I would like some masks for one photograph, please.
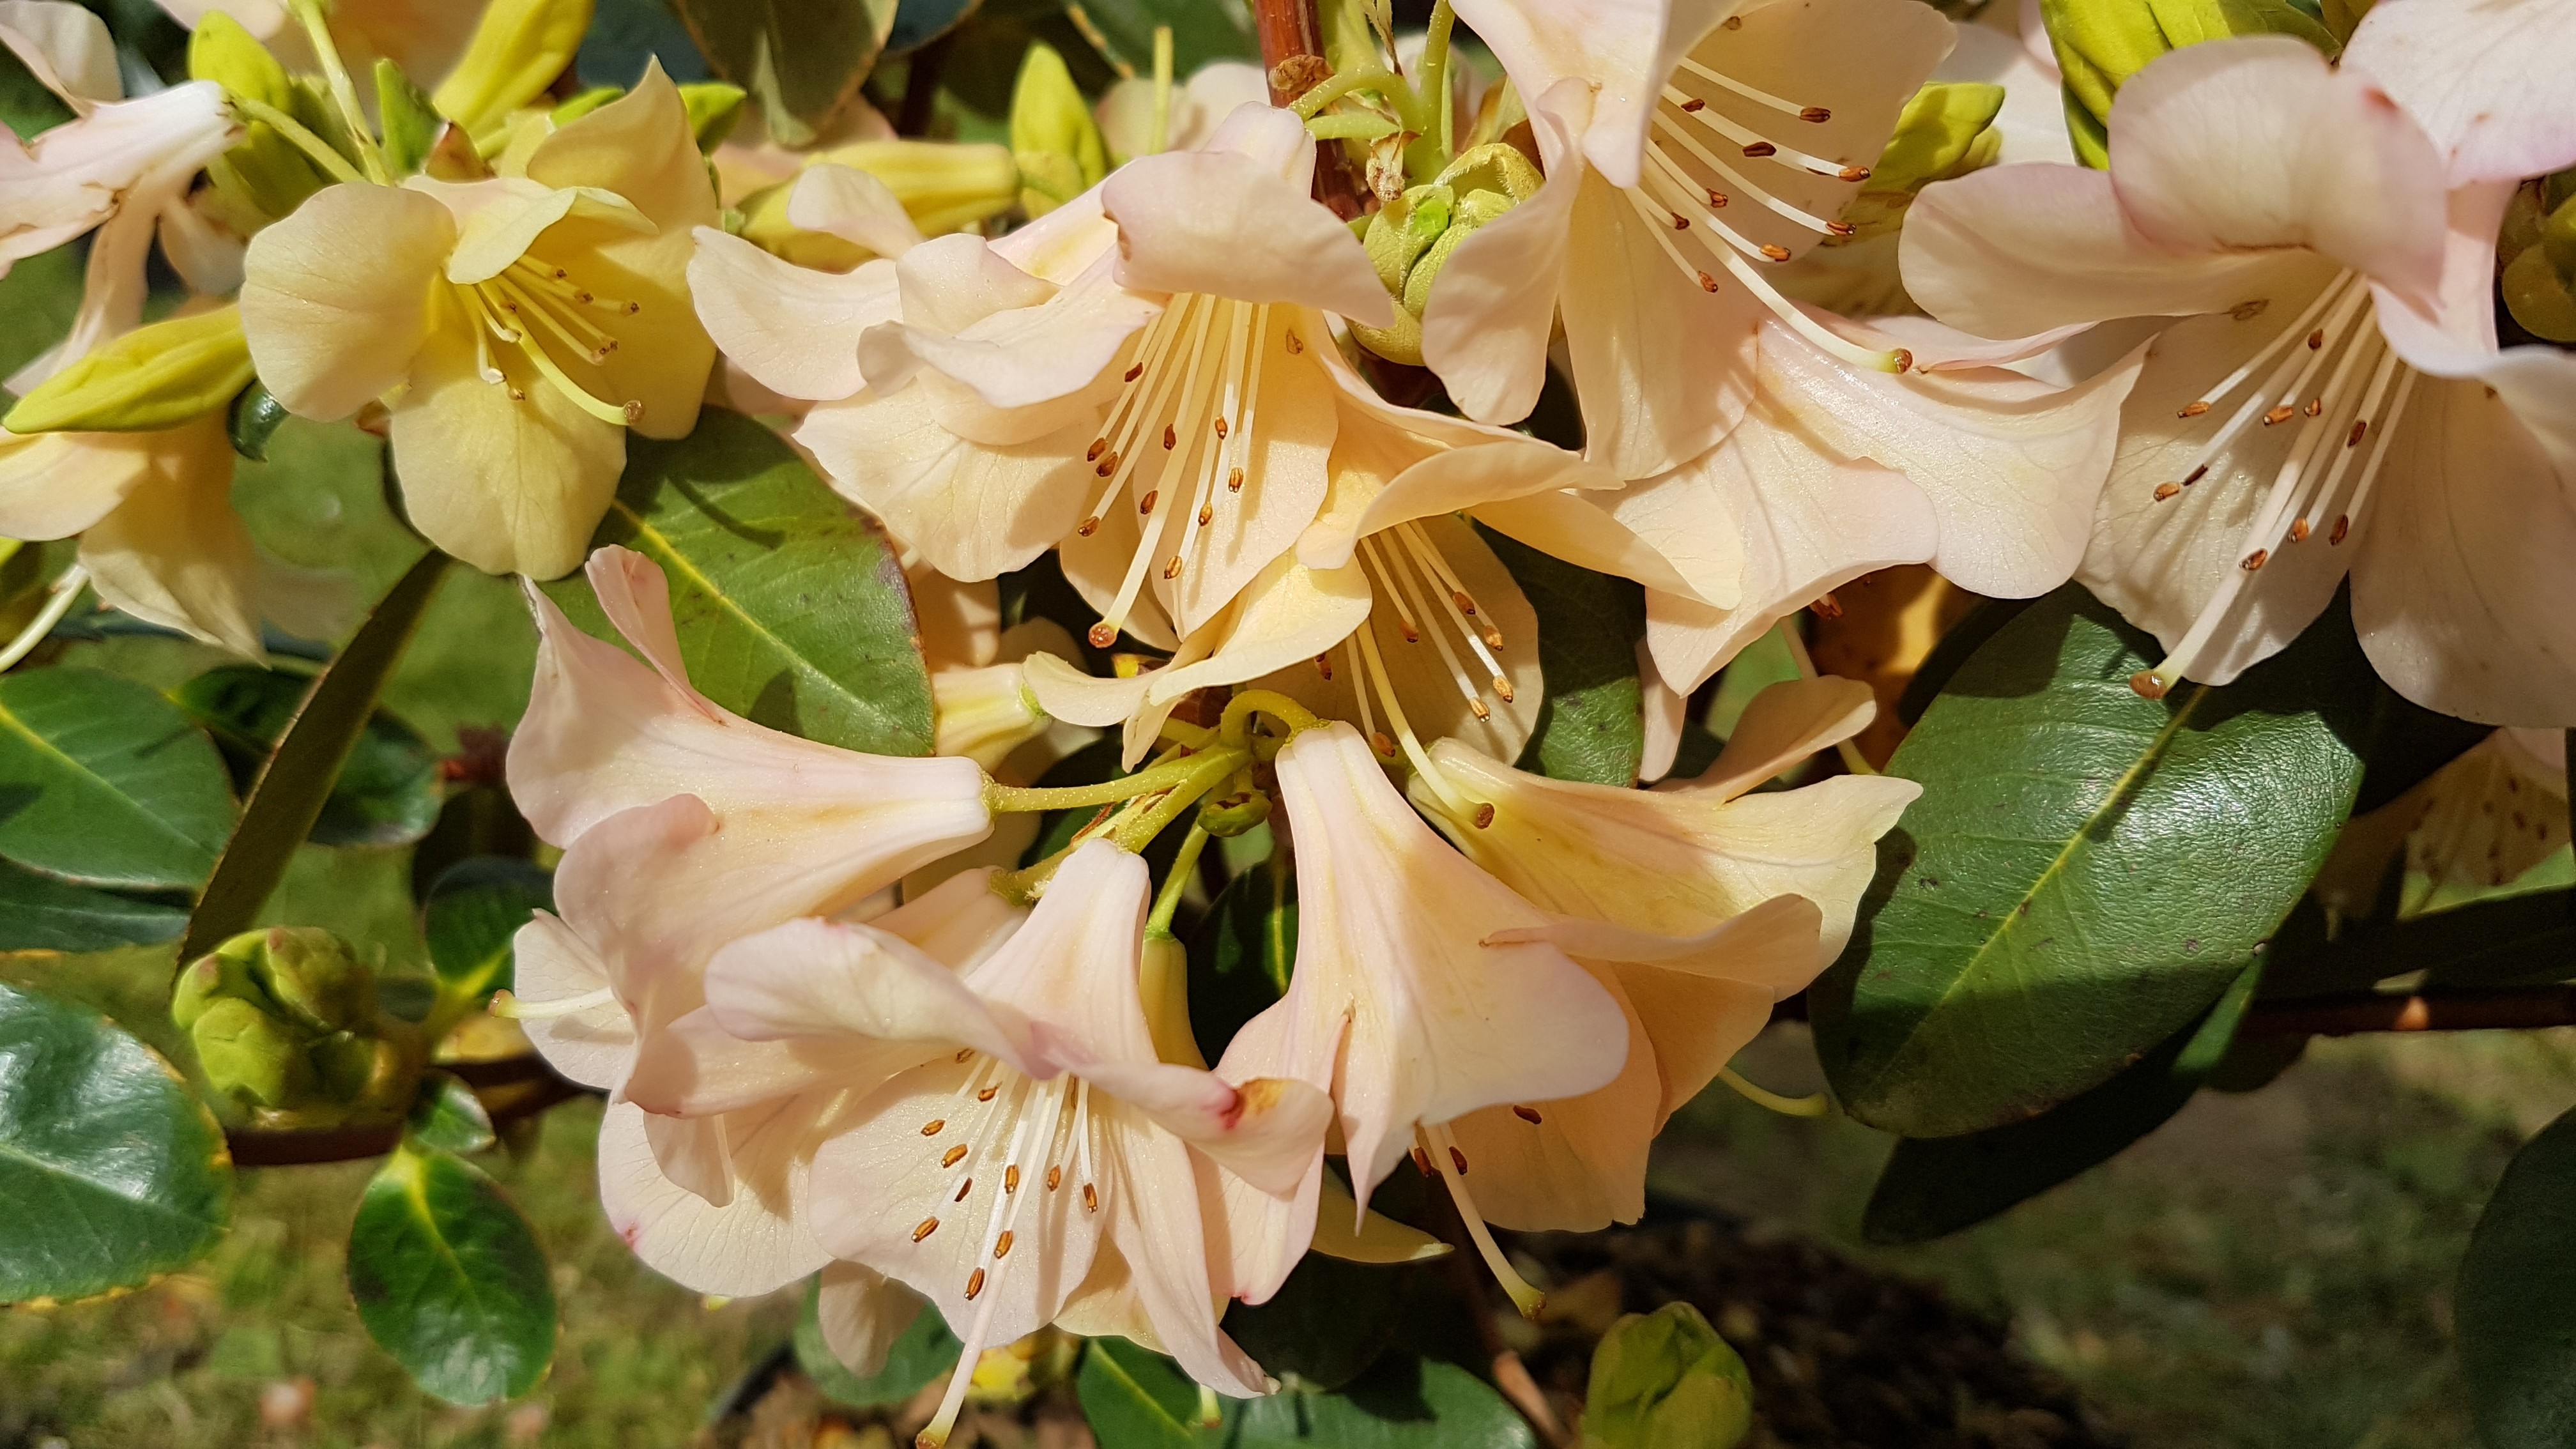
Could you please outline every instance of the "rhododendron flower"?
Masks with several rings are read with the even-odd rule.
[[[1286,996],[1241,1028],[1217,1068],[1223,1076],[1291,1076],[1332,1091],[1347,1149],[1353,1195],[1361,1203],[1417,1144],[1441,1158],[1455,1150],[1444,1124],[1484,1107],[1545,1102],[1595,1091],[1619,1076],[1631,1050],[1628,1015],[1608,990],[1562,952],[1543,943],[1486,944],[1497,931],[1549,925],[1549,918],[1440,840],[1389,783],[1376,753],[1350,725],[1337,722],[1299,732],[1276,757],[1280,801],[1295,837],[1300,923],[1295,966]],[[1461,1174],[1449,1179],[1480,1248],[1507,1284],[1520,1284],[1491,1242]],[[1271,1241],[1297,1235],[1297,1216],[1281,1211],[1261,1231]],[[1301,1196],[1310,1213],[1321,1172],[1320,1145]]]
[[[420,176],[394,187],[348,183],[324,189],[251,242],[241,302],[253,356],[268,387],[292,412],[337,420],[382,397],[390,402],[393,458],[410,518],[439,547],[489,572],[551,577],[574,568],[618,483],[628,427],[660,439],[684,437],[693,427],[714,352],[685,295],[690,228],[715,220],[715,199],[678,91],[654,66],[633,91],[547,136],[528,153],[523,173],[458,184]]]
[[[2337,71],[2295,39],[2258,37],[2191,45],[2157,60],[2124,85],[2111,114],[2111,170],[2010,166],[1927,188],[1904,233],[1908,287],[1938,317],[1997,338],[2139,314],[2188,317],[2159,336],[2127,411],[2122,445],[2079,578],[2166,644],[2167,659],[2135,682],[2152,696],[2184,677],[2220,684],[2289,643],[2325,606],[2348,571],[2363,647],[2392,686],[2435,709],[2488,722],[2559,726],[2576,720],[2576,578],[2560,562],[2576,552],[2576,360],[2549,348],[2496,351],[2492,311],[2494,237],[2509,186],[2479,181],[2447,192],[2443,153],[2361,73]]]
[[[939,238],[837,281],[798,276],[782,263],[702,233],[699,304],[719,342],[765,387],[819,401],[796,433],[845,492],[869,508],[943,573],[973,580],[1017,568],[1060,543],[1067,574],[1104,617],[1093,636],[1105,643],[1123,629],[1167,649],[1205,624],[1293,543],[1325,498],[1328,455],[1342,432],[1366,424],[1372,399],[1333,355],[1327,312],[1383,324],[1392,310],[1360,243],[1308,194],[1315,146],[1292,114],[1246,106],[1201,150],[1143,158],[1035,224],[990,245],[970,237]]]
[[[31,0],[0,16],[0,40],[74,113],[73,119],[26,142],[0,135],[0,276],[16,261],[53,249],[94,230],[81,308],[65,341],[7,382],[22,394],[53,371],[139,323],[147,290],[145,266],[157,232],[171,261],[202,291],[224,290],[230,279],[225,258],[203,246],[205,227],[186,206],[193,176],[241,135],[219,85],[191,82],[125,101],[105,23],[81,7],[52,0]]]
[[[1621,1077],[1600,1091],[1539,1107],[1524,1103],[1467,1113],[1448,1129],[1475,1170],[1478,1204],[1489,1220],[1516,1229],[1593,1229],[1641,1215],[1647,1147],[1673,1111],[1698,1093],[1768,1021],[1773,1002],[1803,988],[1841,952],[1876,866],[1875,844],[1922,788],[1890,777],[1840,776],[1791,791],[1748,793],[1786,768],[1864,728],[1876,709],[1868,685],[1831,677],[1777,685],[1754,699],[1720,757],[1701,778],[1643,791],[1548,779],[1514,770],[1451,740],[1432,747],[1439,785],[1417,774],[1408,794],[1468,858],[1558,921],[1504,929],[1490,940],[1551,942],[1583,962],[1630,1010],[1632,1057]]]
[[[2442,153],[2451,185],[2499,181],[2516,182],[2576,165],[2576,110],[2567,99],[2569,77],[2576,74],[2576,5],[2567,0],[2411,0],[2407,4],[2372,8],[2340,56],[2343,67],[2368,76],[2409,113]]]
[[[1423,318],[1423,355],[1468,416],[1503,423],[1525,416],[1537,400],[1560,316],[1591,454],[1628,479],[1656,476],[1700,457],[1732,427],[1750,402],[1756,328],[1773,316],[1862,365],[1901,371],[1897,352],[1862,348],[1813,325],[1763,275],[1846,227],[1836,218],[1878,159],[1902,107],[1953,43],[1950,23],[1914,0],[1832,0],[1755,6],[1664,0],[1464,0],[1457,14],[1492,47],[1527,103],[1548,182],[1535,197],[1479,229],[1455,250],[1432,288]]]
[[[831,1119],[812,1164],[813,1231],[826,1248],[929,1297],[965,1341],[964,1354],[924,1442],[944,1439],[981,1350],[1053,1324],[1156,1344],[1202,1382],[1242,1397],[1267,1392],[1272,1383],[1216,1326],[1217,1307],[1237,1289],[1236,1239],[1205,1219],[1223,1213],[1219,1168],[1263,1194],[1293,1193],[1320,1148],[1330,1103],[1305,1082],[1230,1079],[1158,1060],[1136,979],[1150,882],[1143,862],[1103,839],[1074,850],[1023,925],[979,963],[959,972],[887,931],[817,920],[794,922],[727,947],[708,970],[706,1017],[734,1038],[796,1050],[808,1091],[848,1090],[854,1105]]]

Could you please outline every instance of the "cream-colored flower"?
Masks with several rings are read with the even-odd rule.
[[[989,246],[969,236],[936,239],[837,279],[803,273],[708,231],[694,271],[702,314],[728,353],[773,391],[818,400],[797,434],[840,486],[952,578],[991,578],[1063,543],[1067,573],[1103,615],[1097,639],[1125,630],[1166,649],[1215,618],[1244,586],[1289,549],[1324,499],[1329,451],[1362,408],[1353,377],[1334,365],[1327,312],[1383,321],[1390,307],[1360,244],[1307,194],[1314,144],[1291,114],[1248,106],[1230,118],[1204,150],[1142,158],[1071,204]]]
[[[255,238],[247,255],[242,314],[262,380],[291,411],[336,420],[381,397],[390,403],[393,459],[411,520],[440,547],[488,571],[553,577],[577,565],[623,469],[626,429],[673,439],[692,429],[714,352],[689,303],[684,278],[693,227],[715,220],[715,199],[677,91],[656,67],[628,94],[549,135],[528,154],[523,173],[463,184],[420,177],[394,187],[349,183],[328,188]]]
[[[2483,722],[2551,727],[2576,721],[2576,577],[2560,562],[2576,550],[2576,359],[2540,346],[2497,351],[2493,318],[2494,241],[2510,184],[2480,180],[2449,188],[2444,152],[2368,79],[2283,36],[2190,45],[2156,60],[2125,84],[2111,112],[2111,168],[2005,167],[1928,188],[1904,231],[1908,287],[1936,316],[1998,338],[2132,316],[2172,315],[2127,406],[2122,444],[2079,578],[2166,645],[2167,659],[2136,682],[2155,695],[2183,677],[2221,684],[2283,647],[2323,610],[2349,572],[2356,625],[2381,676],[2420,704]],[[2497,97],[2498,114],[2538,125],[2520,98]],[[2364,21],[2362,34],[2411,7],[2393,4]]]
[[[1474,232],[1448,259],[1423,311],[1423,356],[1470,417],[1514,422],[1536,404],[1559,317],[1591,454],[1626,478],[1653,478],[1705,454],[1740,418],[1752,397],[1754,336],[1766,316],[1807,332],[1816,344],[1864,366],[1901,370],[1896,353],[1870,351],[1814,326],[1764,276],[1845,227],[1837,218],[1879,157],[1902,107],[1953,43],[1950,24],[1915,0],[1816,0],[1795,4],[1746,5],[1710,0],[1464,0],[1458,16],[1492,47],[1527,103],[1548,181],[1536,196]]]

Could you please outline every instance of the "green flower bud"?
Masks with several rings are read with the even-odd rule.
[[[235,936],[182,971],[170,1004],[173,1023],[187,1033],[210,1083],[266,1121],[295,1126],[320,1126],[390,1116],[407,1105],[423,1068],[424,1050],[417,1028],[380,1010],[374,973],[329,932],[312,928],[276,927]]]
[[[432,95],[436,110],[478,137],[501,124],[518,108],[535,103],[572,62],[593,15],[593,0],[492,0],[480,19],[463,58]]]
[[[2527,189],[2517,196],[2500,240],[2499,252],[2504,261],[2499,284],[2512,320],[2536,336],[2552,342],[2576,342],[2576,193],[2576,171],[2546,178],[2536,190]]]
[[[434,145],[444,122],[426,93],[420,90],[396,62],[388,58],[378,58],[374,71],[384,158],[398,176],[419,172]]]
[[[1582,1425],[1584,1449],[1730,1449],[1751,1429],[1752,1387],[1748,1371],[1733,1348],[1720,1337],[1696,1307],[1676,1301],[1649,1315],[1629,1315],[1616,1322],[1594,1352]]]
[[[1508,145],[1492,144],[1471,149],[1453,162],[1431,183],[1411,188],[1368,218],[1360,235],[1383,284],[1399,304],[1395,323],[1384,329],[1353,325],[1354,337],[1379,356],[1408,365],[1422,365],[1420,320],[1437,278],[1456,249],[1476,230],[1536,193],[1544,178],[1523,153]]]
[[[290,212],[304,199],[329,181],[298,149],[265,122],[247,122],[242,140],[207,166],[209,178],[228,219],[246,232]],[[191,78],[217,82],[232,96],[255,101],[293,116],[298,93],[289,75],[273,55],[228,14],[209,9],[189,37],[188,66]]]
[[[740,88],[723,82],[692,82],[677,87],[701,153],[710,153],[727,138],[740,118],[747,93]]]
[[[157,431],[173,428],[227,405],[255,376],[236,306],[229,305],[144,326],[88,353],[22,397],[0,422],[9,432],[23,434],[59,431]]]
[[[1923,186],[1991,166],[2001,151],[2002,135],[1993,126],[2006,97],[2002,86],[1978,82],[1933,82],[1925,85],[1909,100],[1864,189],[1843,212],[1841,219],[1855,228],[1852,236],[1827,239],[1826,246],[1842,245],[1899,229],[1906,209]]]
[[[2331,57],[2341,49],[2334,33],[2286,0],[2041,0],[2042,15],[2064,78],[2064,99],[2069,128],[2079,160],[2098,169],[2108,165],[2107,118],[2118,89],[2131,76],[2168,51],[2202,41],[2253,34],[2289,34],[2305,40]]]
[[[1022,180],[1021,204],[1033,219],[1073,199],[1108,174],[1107,147],[1090,109],[1060,54],[1042,41],[1029,44],[1014,87],[1009,123],[1011,150]]]

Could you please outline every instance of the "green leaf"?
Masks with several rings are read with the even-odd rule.
[[[2311,628],[2301,643],[2224,689],[2184,683],[2159,702],[2141,698],[2127,684],[2157,646],[2072,585],[2022,612],[1961,669],[1891,760],[1889,774],[1924,782],[1925,793],[1879,847],[1880,867],[1849,950],[1810,992],[1821,1060],[1845,1109],[1861,1120],[1914,1137],[1956,1136],[2026,1118],[2105,1081],[2201,1014],[2243,970],[2300,897],[2342,824],[2356,788],[2373,678],[2340,608]]]
[[[952,1371],[963,1348],[939,1313],[927,1306],[889,1347],[885,1363],[875,1375],[855,1375],[832,1354],[817,1317],[819,1279],[810,1284],[792,1342],[798,1365],[827,1400],[853,1409],[869,1409],[904,1403]]]
[[[1309,1253],[1300,1261],[1274,1296],[1259,1305],[1235,1302],[1224,1312],[1223,1329],[1271,1375],[1282,1378],[1293,1373],[1306,1385],[1325,1390],[1342,1388],[1371,1366],[1393,1340],[1402,1322],[1405,1300],[1424,1270],[1418,1265],[1355,1264],[1322,1253]]]
[[[673,443],[630,437],[626,477],[593,545],[626,545],[654,561],[667,574],[683,657],[694,684],[719,704],[764,725],[844,748],[885,755],[927,755],[933,738],[930,691],[907,587],[883,529],[827,489],[785,442],[748,417],[709,408],[690,437]],[[613,638],[584,580],[577,575],[547,586],[549,593],[583,628]]]
[[[1098,1338],[1088,1343],[1076,1381],[1077,1396],[1100,1449],[1211,1449],[1224,1442],[1223,1430],[1206,1428],[1198,1422],[1198,1388],[1171,1360],[1119,1338]]]
[[[1284,856],[1278,854],[1240,873],[1225,887],[1189,939],[1190,1013],[1193,1034],[1208,1062],[1217,1061],[1242,1025],[1282,997],[1290,976],[1297,942],[1297,910]]]
[[[556,1306],[548,1264],[532,1230],[489,1177],[450,1153],[405,1145],[394,1152],[363,1191],[347,1251],[349,1287],[368,1335],[403,1366],[423,1390],[452,1403],[470,1406],[524,1394],[542,1378],[557,1341]]]
[[[1538,1441],[1524,1419],[1490,1385],[1457,1364],[1405,1355],[1388,1355],[1367,1373],[1338,1392],[1291,1390],[1231,1407],[1235,1432],[1228,1449],[1291,1449],[1296,1446],[1336,1449],[1538,1449]]]
[[[0,950],[43,950],[82,953],[174,940],[184,929],[188,913],[184,906],[140,899],[72,885],[0,860]]]
[[[673,0],[699,51],[719,75],[760,101],[774,140],[795,147],[812,142],[856,95],[873,66],[895,21],[896,0]]]
[[[381,709],[371,713],[326,799],[309,838],[319,845],[393,847],[417,841],[436,823],[442,801],[438,755],[414,729]],[[254,777],[311,689],[312,675],[248,665],[227,665],[198,676],[171,693],[174,702],[212,735],[240,780]]]
[[[1130,67],[1136,75],[1152,75],[1155,28],[1168,25],[1174,31],[1174,75],[1184,80],[1209,63],[1221,60],[1260,61],[1259,41],[1248,8],[1239,0],[1083,0],[1082,10],[1111,60]]]
[[[433,550],[413,565],[383,598],[334,661],[318,676],[253,786],[245,808],[200,899],[179,956],[191,961],[219,942],[250,927],[324,809],[333,786],[363,734],[385,682],[395,668],[445,574],[448,557]]]
[[[0,1213],[10,1225],[0,1236],[0,1303],[79,1298],[134,1285],[193,1261],[212,1248],[229,1217],[233,1178],[220,1129],[207,1109],[161,1058],[93,1011],[0,986]]]
[[[375,63],[373,79],[377,97],[384,158],[398,177],[418,172],[432,149],[444,120],[429,98],[395,61],[380,56]]]
[[[885,43],[889,54],[899,54],[913,50],[949,32],[975,13],[982,0],[899,0],[894,21]]]
[[[1517,766],[1555,778],[1626,787],[1636,781],[1643,757],[1643,719],[1636,646],[1644,631],[1644,593],[1636,583],[1582,570],[1487,528],[1477,531],[1517,581],[1538,618],[1540,663],[1547,691],[1535,731]]]
[[[2223,1059],[2252,996],[2259,969],[2250,968],[2206,1014],[2110,1080],[2027,1120],[1963,1136],[1900,1140],[1882,1170],[1865,1211],[1863,1233],[1869,1241],[1886,1244],[1917,1244],[1972,1226],[2098,1165],[2163,1124],[2184,1106]]]
[[[2475,1227],[2460,1269],[2457,1293],[2458,1348],[2479,1432],[2491,1449],[2560,1449],[2576,1440],[2576,1111],[2551,1123],[2522,1147],[2510,1163]]]
[[[478,1097],[466,1083],[448,1072],[432,1071],[424,1075],[408,1117],[407,1130],[413,1142],[426,1149],[463,1155],[485,1150],[496,1141],[492,1120]]]
[[[0,281],[0,378],[7,377],[62,340],[68,332],[83,296],[85,243],[76,242],[18,261]],[[0,65],[15,64],[15,57],[0,46]]]
[[[433,965],[447,990],[475,999],[513,983],[513,937],[537,910],[552,910],[551,875],[526,860],[493,857],[467,859],[443,872],[432,884],[423,905],[423,933]]]
[[[208,875],[233,819],[232,798],[215,748],[176,707],[142,684],[85,668],[46,668],[0,676],[0,855],[33,869],[80,883],[143,889],[192,889]]]
[[[0,46],[0,118],[22,142],[73,119],[70,108],[40,82],[12,50]]]

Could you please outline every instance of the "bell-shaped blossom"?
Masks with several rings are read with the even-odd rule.
[[[1335,438],[1362,422],[1364,389],[1334,355],[1327,313],[1383,323],[1392,309],[1359,241],[1308,195],[1315,144],[1291,113],[1244,106],[1199,150],[1143,158],[1038,222],[991,245],[967,236],[935,239],[839,279],[817,278],[702,235],[700,309],[726,351],[773,391],[818,400],[796,433],[843,491],[875,513],[943,574],[992,578],[1062,543],[1067,574],[1104,617],[1093,633],[1105,643],[1123,629],[1164,649],[1206,624],[1293,542],[1323,502]]]
[[[1829,677],[1776,686],[1755,698],[1719,760],[1699,779],[1642,792],[1527,775],[1448,740],[1432,750],[1445,791],[1416,776],[1411,798],[1477,864],[1557,920],[1549,926],[1508,928],[1489,940],[1552,942],[1582,961],[1629,1009],[1633,1042],[1628,1070],[1604,1089],[1565,1101],[1492,1107],[1463,1116],[1448,1128],[1474,1169],[1477,1202],[1490,1221],[1517,1229],[1592,1229],[1641,1215],[1647,1147],[1672,1112],[1699,1092],[1768,1021],[1773,1002],[1803,988],[1841,952],[1876,866],[1875,844],[1921,790],[1914,782],[1843,775],[1792,791],[1748,793],[1786,767],[1863,729],[1876,708],[1868,685]]]
[[[737,888],[715,817],[698,797],[685,795],[617,812],[584,834],[565,854],[554,883],[559,916],[541,913],[517,934],[514,1017],[556,1072],[613,1094],[600,1139],[601,1191],[610,1222],[647,1266],[699,1291],[733,1296],[765,1292],[812,1271],[828,1258],[812,1237],[804,1178],[832,1092],[789,1093],[746,1101],[738,1111],[685,1117],[648,1113],[653,1087],[689,1060],[667,1048],[673,1032],[704,1006],[708,960],[730,942],[781,924],[776,905]],[[989,889],[990,872],[971,872],[873,920],[870,928],[961,968],[989,952],[1025,915]],[[735,1044],[745,1056],[776,1049]]]
[[[529,708],[511,744],[507,772],[514,798],[541,838],[569,847],[612,814],[685,794],[700,798],[718,823],[731,888],[760,898],[776,920],[841,909],[900,879],[905,873],[983,838],[991,828],[982,772],[970,759],[878,757],[802,739],[760,726],[718,706],[688,683],[670,613],[667,581],[657,566],[630,550],[612,547],[594,553],[587,575],[603,611],[642,659],[577,628],[539,591],[528,589],[542,638]]]
[[[1838,217],[1878,159],[1902,107],[1953,43],[1950,23],[1913,0],[1823,0],[1795,5],[1741,5],[1717,0],[1465,0],[1457,13],[1494,51],[1527,103],[1547,181],[1538,194],[1463,241],[1433,284],[1423,319],[1423,355],[1469,417],[1511,423],[1535,406],[1559,318],[1592,454],[1626,478],[1655,477],[1703,455],[1741,418],[1752,396],[1755,332],[1774,316],[1860,365],[1900,371],[1905,361],[1892,350],[1869,351],[1812,325],[1765,276],[1829,236],[1850,233]]]
[[[849,1090],[851,1106],[832,1115],[811,1167],[812,1228],[824,1247],[930,1298],[964,1340],[965,1352],[928,1442],[944,1437],[980,1349],[1058,1322],[1082,1333],[1117,1333],[1159,1346],[1202,1382],[1242,1397],[1267,1392],[1270,1381],[1216,1326],[1217,1310],[1238,1284],[1220,1171],[1265,1194],[1293,1195],[1320,1150],[1330,1103],[1303,1081],[1241,1080],[1158,1060],[1136,981],[1151,881],[1142,860],[1101,839],[1072,852],[1020,929],[977,964],[958,972],[897,936],[862,925],[800,920],[722,950],[708,972],[708,1017],[737,1039],[799,1048],[820,1082]]]
[[[538,141],[517,173],[461,184],[417,176],[396,187],[349,183],[326,188],[251,242],[240,303],[260,377],[292,412],[334,420],[390,395],[393,460],[410,518],[439,547],[489,572],[554,577],[576,566],[622,472],[627,429],[674,439],[692,430],[714,354],[685,290],[691,228],[716,220],[716,200],[678,92],[656,65],[631,92]]]
[[[1619,1077],[1632,1051],[1628,1016],[1612,993],[1560,950],[1540,942],[1488,944],[1498,931],[1549,926],[1550,918],[1442,841],[1393,787],[1371,746],[1347,723],[1300,731],[1277,755],[1278,794],[1295,838],[1300,927],[1294,971],[1286,996],[1240,1029],[1217,1069],[1227,1076],[1291,1076],[1333,1091],[1354,1194],[1360,1203],[1417,1144],[1448,1153],[1444,1125],[1486,1107],[1547,1102],[1594,1092]],[[1471,1197],[1461,1197],[1462,1211],[1483,1234]]]
[[[1868,324],[1819,319],[1842,334],[1878,344],[1901,340],[1917,358],[1916,370],[1899,376],[1852,364],[1775,321],[1762,326],[1754,397],[1742,421],[1719,446],[1683,467],[1600,499],[1600,506],[1699,586],[1689,591],[1648,583],[1648,649],[1666,686],[1685,697],[1779,620],[1867,573],[1899,563],[1927,563],[1959,586],[1992,597],[2033,597],[2066,582],[2084,556],[2096,507],[2113,465],[2123,404],[2140,376],[2143,349],[2069,388],[2041,382],[2004,366],[2047,339],[2000,348],[1918,318],[1888,318]],[[1741,549],[1732,597],[1717,593],[1722,548]]]
[[[2124,434],[2079,579],[2166,645],[2167,659],[2135,682],[2152,695],[2185,677],[2221,684],[2287,644],[2325,607],[2348,572],[2363,645],[2385,679],[2424,705],[2479,721],[2544,726],[2576,722],[2576,577],[2557,562],[2576,550],[2576,360],[2549,348],[2496,349],[2492,307],[2494,237],[2509,186],[2481,181],[2447,191],[2442,151],[2362,73],[2335,70],[2300,41],[2259,36],[2190,46],[2158,59],[2124,85],[2111,113],[2111,169],[2008,166],[1928,188],[1905,229],[1905,269],[1912,294],[1944,321],[1999,339],[2130,316],[2185,317],[2158,335],[2124,416]]]
[[[14,263],[93,232],[82,303],[66,341],[8,382],[22,393],[67,362],[138,325],[147,290],[145,267],[157,232],[171,232],[170,258],[185,266],[196,253],[185,242],[199,230],[186,204],[194,176],[242,133],[218,85],[194,81],[126,101],[105,24],[80,6],[49,0],[24,0],[0,16],[0,41],[73,111],[73,118],[26,143],[0,135],[0,276]],[[201,268],[187,267],[192,282]]]

